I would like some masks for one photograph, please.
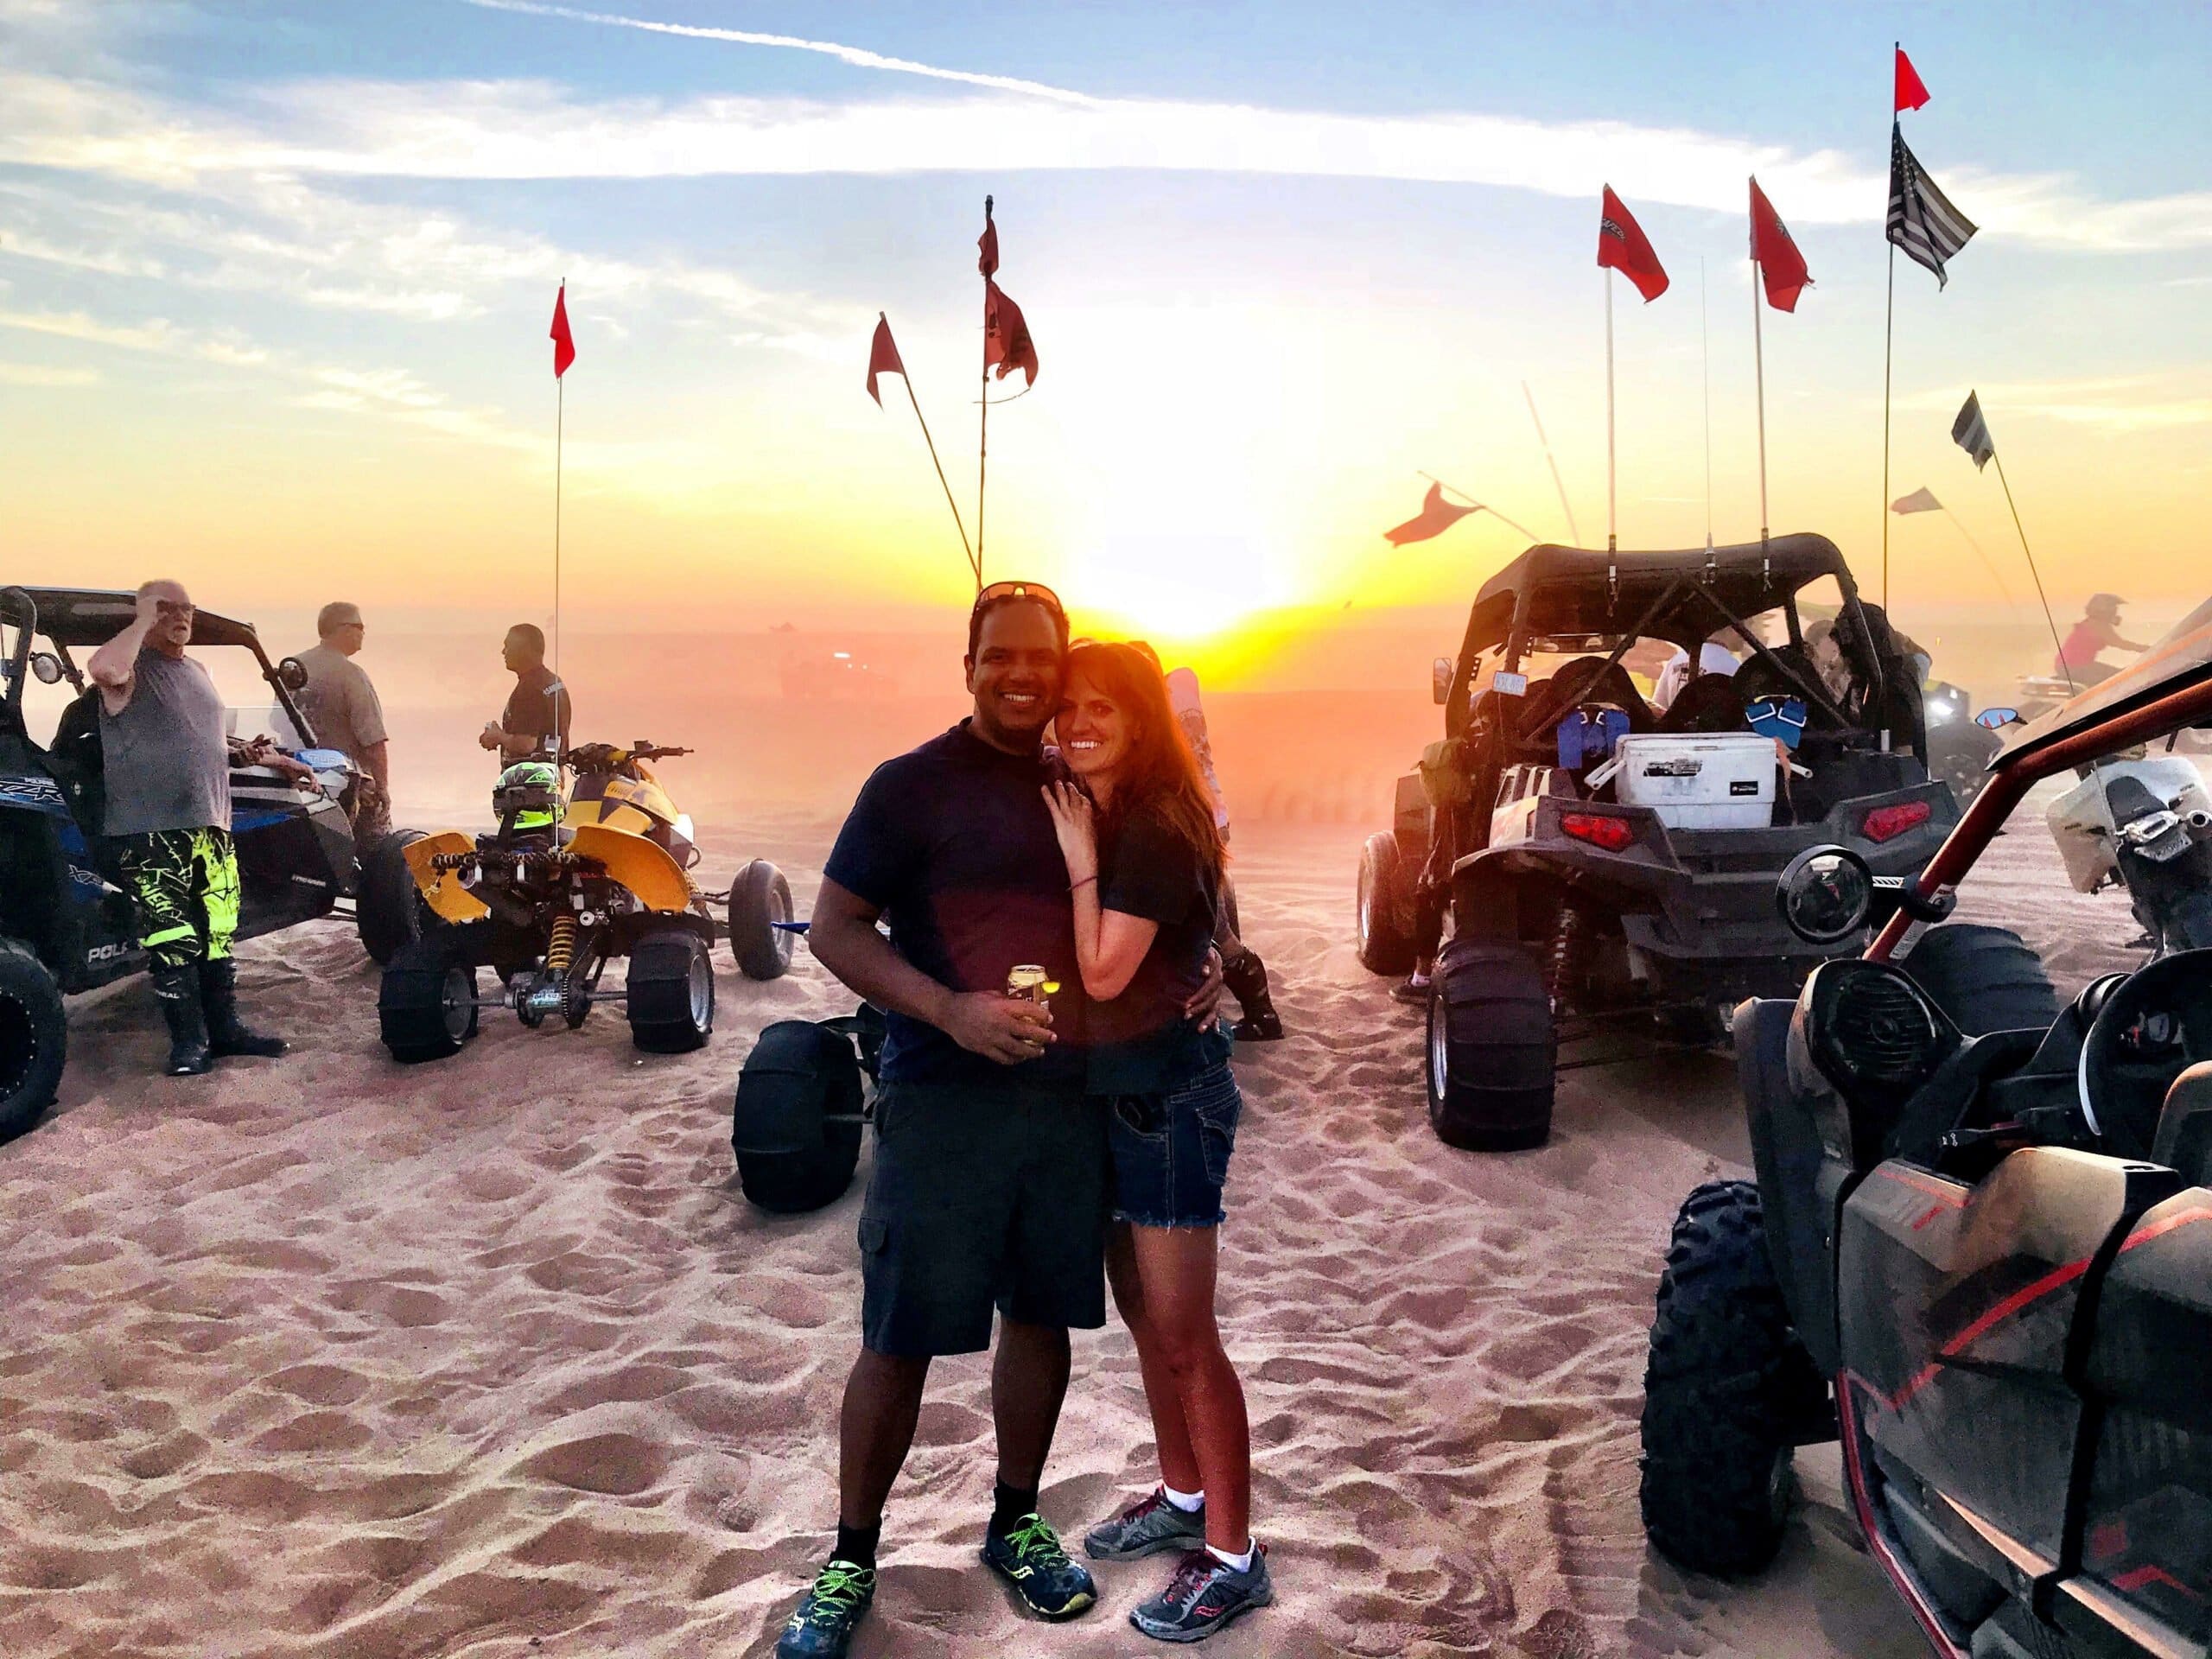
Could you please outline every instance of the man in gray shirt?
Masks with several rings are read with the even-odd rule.
[[[354,766],[357,777],[352,814],[358,839],[365,844],[390,830],[390,788],[387,734],[379,698],[368,676],[352,658],[362,649],[365,625],[357,605],[337,601],[323,607],[317,619],[320,643],[296,657],[309,677],[298,698],[320,744],[343,752]]]
[[[180,583],[156,580],[138,588],[133,623],[93,653],[86,667],[100,694],[100,726],[106,796],[105,833],[120,841],[119,859],[143,918],[143,944],[153,960],[149,975],[172,1038],[166,1072],[173,1077],[206,1073],[214,1057],[282,1055],[287,1045],[245,1026],[238,1016],[231,946],[239,917],[239,874],[231,833],[230,771],[234,750],[251,751],[225,734],[225,704],[204,667],[184,654],[193,632],[195,608]]]

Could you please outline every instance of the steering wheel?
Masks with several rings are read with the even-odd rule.
[[[2168,1090],[2181,1071],[2192,1063],[2212,1058],[2212,949],[2183,951],[2153,961],[2104,995],[2083,1044],[2077,1069],[2077,1085],[2087,1126],[2118,1156],[2148,1158]]]

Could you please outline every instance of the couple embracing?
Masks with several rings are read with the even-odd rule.
[[[863,1349],[848,1380],[840,1420],[839,1527],[832,1553],[783,1630],[779,1659],[843,1656],[874,1596],[882,1509],[912,1440],[931,1358],[986,1351],[999,1320],[991,1386],[998,1460],[993,1511],[981,1529],[982,1558],[1039,1618],[1072,1619],[1096,1604],[1097,1586],[1039,1513],[1039,1486],[1071,1371],[1070,1330],[1104,1325],[1106,1281],[1135,1340],[1162,1466],[1154,1491],[1087,1534],[1084,1551],[1099,1560],[1180,1552],[1165,1586],[1129,1614],[1140,1631],[1169,1641],[1199,1640],[1273,1596],[1264,1552],[1250,1537],[1249,1433],[1242,1389],[1222,1345],[1212,1313],[1222,1191],[1241,1103],[1214,1014],[1221,977],[1210,956],[1225,872],[1213,804],[1154,661],[1129,645],[1070,643],[1060,602],[1037,584],[996,583],[979,594],[970,617],[966,670],[975,713],[950,731],[878,768],[863,788],[831,854],[810,934],[813,951],[845,984],[887,1011],[874,1164],[861,1215]],[[1046,1004],[1004,995],[1010,969],[1031,963],[1062,982]]]

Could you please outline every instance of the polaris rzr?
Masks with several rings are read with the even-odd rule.
[[[570,1030],[582,1027],[597,1001],[623,1001],[636,1047],[651,1052],[686,1052],[703,1046],[711,1033],[715,1001],[710,946],[724,935],[738,969],[753,980],[776,979],[789,969],[796,929],[786,878],[765,859],[747,863],[727,891],[702,891],[688,874],[699,860],[691,823],[661,785],[650,762],[691,752],[639,741],[624,747],[592,742],[556,759],[524,759],[501,772],[493,798],[499,827],[486,835],[450,830],[408,841],[402,854],[427,906],[445,925],[403,947],[385,967],[379,997],[380,1034],[394,1058],[407,1064],[450,1058],[476,1033],[480,1008],[508,1007],[525,1027],[537,1028],[556,1014]],[[601,989],[605,969],[617,957],[628,959],[621,988]],[[477,969],[493,968],[499,989],[480,995]],[[573,771],[573,785],[563,791],[562,771]]]
[[[131,593],[12,586],[0,590],[0,1140],[26,1128],[51,1102],[66,1065],[64,998],[146,969],[138,918],[103,826],[105,804],[97,691],[77,658],[119,633],[136,614]],[[245,652],[271,701],[232,712],[239,736],[270,734],[312,769],[316,785],[307,793],[269,766],[235,767],[232,776],[232,820],[241,878],[240,939],[330,915],[355,893],[359,874],[347,808],[353,777],[343,754],[315,747],[312,728],[292,696],[301,680],[296,664],[272,664],[251,625],[200,610],[188,647],[228,678],[221,653]],[[355,913],[365,944],[416,930],[411,893],[400,910],[364,898]],[[47,710],[28,708],[33,685],[48,688],[58,712],[45,744],[31,736],[32,720],[47,731]]]
[[[1428,1105],[1435,1132],[1455,1147],[1498,1150],[1538,1145],[1548,1135],[1560,1046],[1610,1032],[1637,1043],[1719,1040],[1737,1000],[1795,990],[1809,968],[1851,944],[1810,946],[1783,928],[1768,898],[1775,878],[1805,848],[1841,841],[1894,882],[1921,866],[1957,817],[1951,791],[1928,774],[1919,681],[1877,608],[1862,605],[1843,558],[1825,537],[1796,534],[1750,545],[1660,553],[1533,547],[1479,589],[1457,658],[1436,661],[1434,696],[1445,707],[1445,736],[1398,785],[1395,829],[1366,842],[1358,882],[1358,956],[1372,972],[1426,982]],[[1833,690],[1804,648],[1801,600],[1834,611],[1848,676]],[[1681,689],[1656,709],[1624,664],[1655,643],[1682,657]],[[1734,672],[1690,671],[1719,645]]]
[[[2014,933],[1949,921],[1955,887],[2032,785],[2212,718],[2212,623],[2015,732],[1973,805],[1923,869],[1898,891],[1865,956],[1816,967],[1796,998],[1747,1001],[1733,1019],[1757,1179],[1701,1186],[1681,1210],[1657,1294],[1643,1414],[1642,1514],[1654,1544],[1693,1570],[1742,1574],[1765,1565],[1783,1535],[1794,1446],[1839,1437],[1851,1500],[1869,1548],[1943,1659],[2202,1659],[2212,1637],[2212,950],[2183,950],[2094,982],[2062,1010],[2037,958]],[[1864,860],[1840,845],[1801,856],[1775,895],[1794,930],[1822,944],[1854,937],[1880,899]],[[1914,923],[1933,925],[1898,959]]]

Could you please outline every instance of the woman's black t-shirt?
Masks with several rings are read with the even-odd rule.
[[[1228,1039],[1218,1032],[1201,1033],[1182,1014],[1183,1004],[1203,982],[1215,924],[1218,881],[1198,852],[1154,810],[1141,804],[1118,828],[1110,845],[1102,845],[1099,894],[1101,908],[1154,921],[1160,929],[1127,988],[1112,1001],[1090,1004],[1088,1091],[1094,1094],[1154,1094],[1172,1091],[1227,1056]]]

